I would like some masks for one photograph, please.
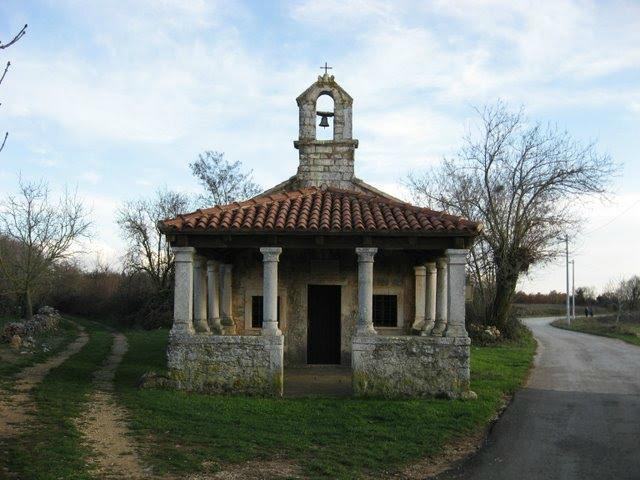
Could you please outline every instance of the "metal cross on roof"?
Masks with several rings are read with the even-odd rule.
[[[332,67],[328,66],[326,61],[325,64],[322,68],[321,66],[320,69],[324,69],[325,71],[325,76],[327,73],[328,69],[332,69]]]

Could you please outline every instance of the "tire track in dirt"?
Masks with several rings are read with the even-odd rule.
[[[87,344],[89,337],[82,326],[78,325],[79,335],[64,351],[51,357],[45,361],[26,368],[17,375],[13,390],[6,390],[0,389],[0,443],[17,435],[33,413],[34,406],[29,392],[42,381],[51,370],[59,366],[72,356],[77,353]]]
[[[77,427],[95,454],[88,459],[93,465],[94,471],[100,478],[111,479],[146,479],[152,477],[150,469],[145,468],[137,454],[126,421],[127,413],[125,409],[116,402],[113,392],[114,388],[113,381],[117,368],[128,348],[126,337],[120,333],[113,333],[114,341],[111,354],[103,365],[95,374],[95,383],[96,389],[90,398],[87,408],[83,414],[77,421]]]

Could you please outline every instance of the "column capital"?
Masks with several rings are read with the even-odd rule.
[[[208,271],[212,271],[216,270],[219,264],[219,262],[215,260],[207,260],[207,269]]]
[[[436,262],[427,262],[425,265],[426,272],[431,274],[436,273]]]
[[[378,250],[378,247],[356,247],[355,250],[358,257],[358,262],[374,262],[374,257]]]
[[[174,261],[179,263],[183,262],[187,262],[189,263],[193,262],[195,253],[195,247],[171,247],[172,251],[174,254]]]
[[[448,259],[449,264],[466,264],[466,260],[469,250],[467,249],[446,249],[445,254]]]
[[[279,256],[282,252],[282,247],[260,247],[260,251],[263,255],[263,262],[279,262]]]
[[[436,259],[436,265],[437,269],[441,269],[446,268],[449,262],[449,261],[448,257],[440,257]]]
[[[418,265],[420,266],[414,266],[414,271],[416,276],[425,276],[426,274],[426,266],[422,265]]]

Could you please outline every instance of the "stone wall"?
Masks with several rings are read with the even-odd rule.
[[[387,397],[406,396],[444,396],[448,398],[457,398],[464,395],[469,389],[470,369],[469,365],[470,347],[470,339],[466,337],[455,338],[443,337],[399,336],[368,336],[353,338],[352,343],[353,394],[361,396],[383,396]]]
[[[354,164],[354,151],[358,144],[357,140],[332,141],[328,140],[301,140],[294,143],[299,150],[299,165],[296,176],[297,182],[301,187],[320,186],[324,184],[337,188],[353,190]]]
[[[282,395],[283,379],[283,336],[249,336],[245,335],[225,336],[206,334],[172,334],[169,340],[168,353],[168,361],[169,377],[176,382],[176,387],[188,390],[213,393],[235,393],[269,395]]]
[[[307,285],[312,284],[341,285],[341,365],[351,365],[351,340],[355,327],[357,308],[357,259],[354,251],[306,250],[283,249],[278,269],[281,310],[281,329],[285,337],[284,361],[286,366],[307,364],[307,329],[308,321],[307,298]],[[374,262],[374,294],[400,294],[398,309],[400,328],[378,328],[379,334],[409,335],[414,315],[414,259],[405,252],[379,252]],[[233,313],[237,333],[259,335],[259,330],[250,329],[251,295],[262,295],[262,261],[260,253],[247,251],[236,256],[233,269]]]

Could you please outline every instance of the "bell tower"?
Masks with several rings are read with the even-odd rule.
[[[354,174],[354,154],[359,141],[352,138],[352,97],[334,81],[334,77],[326,72],[329,67],[325,67],[325,73],[296,99],[299,109],[299,138],[294,143],[295,148],[299,150],[299,165],[296,177],[299,185],[305,187],[326,185],[337,188],[352,189]],[[333,111],[317,111],[318,98],[327,94],[333,101]],[[328,140],[317,140],[317,128],[329,128],[329,119],[333,119],[333,137]]]

